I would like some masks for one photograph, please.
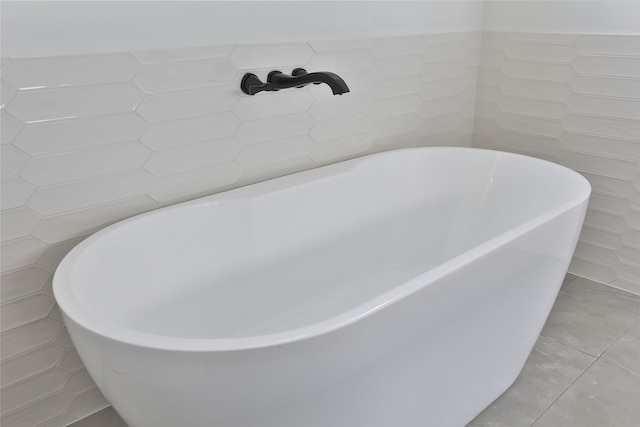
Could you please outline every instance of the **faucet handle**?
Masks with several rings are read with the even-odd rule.
[[[272,70],[274,71],[270,71],[267,76],[267,82],[271,83],[272,81],[273,76],[281,74],[283,74],[281,71],[277,70]]]
[[[246,73],[243,77],[241,81],[241,90],[245,93],[249,95],[254,95],[262,91],[269,91],[273,89],[271,83],[264,83],[254,74],[250,73]]]

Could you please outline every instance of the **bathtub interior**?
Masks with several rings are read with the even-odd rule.
[[[67,289],[63,291],[69,303],[62,310],[82,324],[108,324],[113,331],[121,329],[155,336],[222,340],[273,334],[302,329],[359,307],[364,311],[375,309],[367,303],[491,241],[574,206],[588,197],[588,185],[575,173],[553,164],[520,156],[480,150],[444,149],[400,150],[301,173],[175,206],[120,223],[88,239],[70,256]]]

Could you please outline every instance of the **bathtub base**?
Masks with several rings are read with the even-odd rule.
[[[411,298],[404,299],[359,321],[328,334],[279,346],[217,353],[175,353],[125,345],[97,336],[66,319],[72,337],[90,372],[107,398],[130,427],[173,427],[180,424],[195,427],[381,427],[464,426],[508,388],[517,378],[547,318],[566,272],[569,258],[547,253],[537,253],[540,247],[563,242],[562,232],[585,212],[577,208],[477,260],[429,284]]]

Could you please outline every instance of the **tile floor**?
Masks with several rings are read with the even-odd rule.
[[[640,427],[640,297],[589,280],[568,275],[548,320],[520,376],[506,392],[467,426],[514,427]],[[110,407],[70,425],[69,427],[128,427]]]

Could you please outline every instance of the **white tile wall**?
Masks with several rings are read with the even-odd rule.
[[[285,44],[211,46],[114,54],[66,56],[47,58],[3,59],[1,96],[2,132],[2,310],[2,426],[11,427],[64,425],[108,405],[86,373],[68,337],[52,295],[51,276],[62,257],[84,237],[117,220],[167,204],[376,151],[423,144],[471,145],[471,128],[459,129],[458,124],[473,111],[473,98],[480,33],[376,39],[340,40]],[[338,98],[324,85],[246,97],[238,88],[244,72],[254,72],[264,79],[272,68],[288,72],[297,66],[340,73],[352,91]],[[430,130],[420,128],[421,117],[443,116],[443,123]]]
[[[88,378],[64,328],[51,292],[51,276],[62,257],[86,236],[112,222],[171,203],[377,151],[422,145],[472,145],[484,146],[527,153],[571,165],[584,173],[594,186],[594,199],[571,271],[636,292],[640,244],[638,150],[640,139],[638,60],[638,38],[565,35],[486,33],[456,33],[380,39],[340,40],[268,45],[212,46],[103,55],[86,55],[50,58],[3,59],[1,104],[2,126],[2,348],[2,425],[8,427],[63,426],[108,404]],[[289,72],[297,66],[340,73],[352,93],[334,97],[325,85],[246,97],[238,87],[243,73],[252,71],[264,79],[271,68]]]
[[[484,33],[479,75],[492,76],[485,79],[479,77],[476,105],[477,112],[474,130],[474,146],[507,150],[540,157],[566,165],[583,174],[592,183],[593,193],[585,224],[570,272],[640,294],[640,225],[637,220],[640,210],[637,204],[640,190],[640,36],[569,35],[521,33]],[[505,61],[496,61],[502,55]]]

